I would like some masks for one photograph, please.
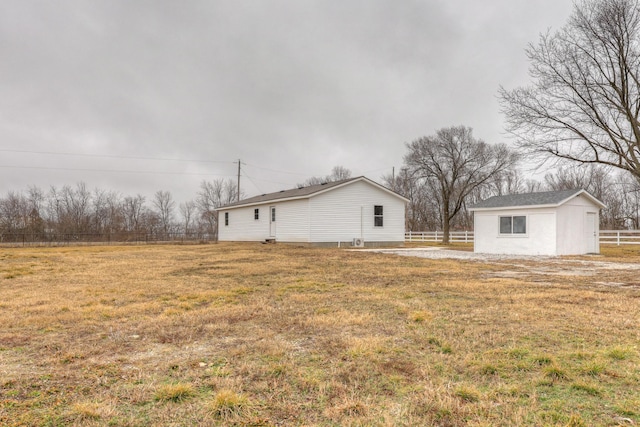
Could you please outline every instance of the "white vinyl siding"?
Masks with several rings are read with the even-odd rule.
[[[594,252],[586,240],[585,232],[587,228],[587,213],[595,214],[595,222],[596,234],[599,234],[599,209],[585,197],[581,196],[573,199],[558,208],[558,234],[557,239],[558,255],[564,255],[588,253],[599,253],[599,243],[596,247]]]
[[[360,181],[344,187],[318,195],[310,199],[311,229],[311,242],[351,242],[353,238],[363,238],[365,242],[404,242],[404,214],[405,204],[403,200],[364,181]],[[374,209],[375,205],[384,206],[384,227],[374,227]]]
[[[529,255],[572,255],[599,252],[599,247],[595,241],[586,238],[594,239],[593,233],[598,234],[599,206],[583,195],[571,199],[560,206],[544,207],[529,206],[525,207],[484,210],[475,210],[474,215],[474,251],[478,253]],[[516,218],[526,216],[526,232],[521,234],[514,233],[510,234],[502,232],[501,225],[507,228],[507,222],[504,218]],[[591,219],[586,215],[594,215]],[[588,221],[596,222],[594,231],[594,224]],[[515,224],[511,224],[515,232]]]
[[[556,214],[554,208],[529,208],[523,216],[523,210],[509,210],[490,212],[474,211],[474,251],[480,253],[510,254],[525,255],[555,255],[556,233]],[[526,217],[526,233],[512,233],[501,232],[501,226],[506,228],[507,222],[503,218],[511,218],[510,227],[513,232],[513,218]]]
[[[219,227],[219,241],[263,241],[269,238],[282,242],[327,243],[349,243],[355,238],[363,237],[365,242],[396,242],[401,244],[404,240],[405,200],[399,196],[381,188],[365,180],[356,181],[299,199],[287,201],[266,201],[257,205],[219,210],[220,215],[229,211],[232,219],[228,227]],[[375,206],[383,206],[383,226],[375,226]],[[271,206],[276,208],[276,222],[271,221]],[[255,209],[260,209],[259,219],[255,219]]]

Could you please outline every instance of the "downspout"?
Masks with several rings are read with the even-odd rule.
[[[363,242],[364,242],[363,229],[363,210],[364,208],[365,207],[361,206],[361,210],[360,227],[361,235],[360,237]]]

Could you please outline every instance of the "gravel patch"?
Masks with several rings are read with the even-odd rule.
[[[514,261],[528,261],[544,263],[546,265],[556,265],[560,268],[565,269],[582,270],[586,269],[591,270],[583,273],[586,275],[591,275],[597,270],[640,270],[640,264],[610,262],[602,261],[596,259],[590,260],[585,260],[569,259],[559,256],[542,256],[520,255],[494,254],[485,254],[435,247],[427,247],[425,248],[388,248],[354,249],[360,251],[380,253],[402,256],[408,256],[432,259],[455,259],[479,262],[494,263],[523,266],[514,263]],[[593,255],[594,259],[600,255]],[[555,270],[554,274],[559,274]]]

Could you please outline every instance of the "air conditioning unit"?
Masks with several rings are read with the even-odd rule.
[[[357,247],[364,247],[364,239],[360,238],[354,238],[352,242],[352,246]]]

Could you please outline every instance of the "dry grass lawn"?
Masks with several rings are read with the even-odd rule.
[[[13,426],[273,425],[538,426],[640,425],[640,273],[626,268],[602,270],[596,275],[543,273],[534,260],[514,264],[422,259],[353,251],[253,244],[216,244],[195,246],[0,248],[0,425]],[[640,263],[638,248],[605,248],[601,261]]]

